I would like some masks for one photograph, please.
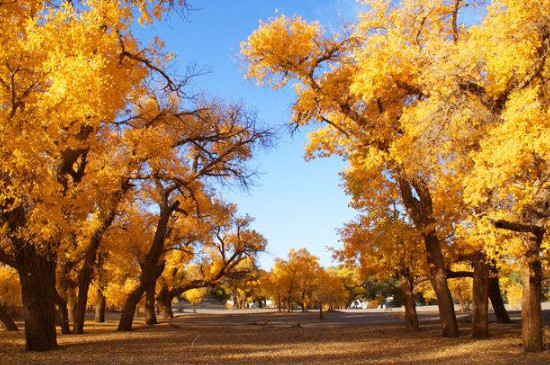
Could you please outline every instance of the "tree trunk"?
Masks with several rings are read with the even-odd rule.
[[[69,296],[66,301],[68,310],[68,317],[69,323],[74,323],[75,319],[76,307],[76,302],[73,297]]]
[[[162,263],[156,267],[156,271],[147,270],[143,270],[139,285],[131,292],[126,301],[122,311],[117,331],[131,331],[134,317],[136,312],[137,306],[143,295],[146,291],[146,288],[152,285],[162,273],[164,267],[164,263]]]
[[[78,294],[73,330],[75,334],[83,334],[88,297],[89,288],[92,280],[96,263],[97,253],[99,247],[104,233],[111,224],[116,214],[116,207],[120,198],[118,197],[117,203],[109,210],[100,227],[97,228],[90,240],[85,256],[84,262],[78,276]],[[101,264],[98,259],[98,266],[102,265]]]
[[[95,322],[100,323],[104,323],[105,321],[106,299],[106,298],[101,289],[98,286],[96,298],[95,317]]]
[[[416,309],[413,290],[414,280],[409,270],[407,270],[401,274],[401,286],[403,294],[405,311],[406,328],[410,331],[419,331],[419,324]]]
[[[319,320],[323,320],[324,319],[323,312],[323,305],[320,301],[319,304]]]
[[[443,336],[448,337],[458,337],[459,333],[453,301],[448,285],[446,275],[446,271],[439,241],[434,230],[424,236],[430,270],[430,280],[437,298],[438,307]]]
[[[15,254],[22,292],[23,305],[25,313],[25,329],[26,349],[30,351],[44,351],[53,349],[57,347],[56,334],[56,312],[55,308],[56,298],[55,275],[56,277],[56,261],[55,257],[45,257],[36,252],[35,247],[30,242],[14,239],[13,240],[21,241],[13,244],[17,249]]]
[[[436,294],[443,336],[448,337],[457,337],[459,333],[454,306],[453,300],[448,286],[446,274],[446,268],[440,243],[435,230],[436,221],[433,217],[433,205],[428,187],[421,181],[411,181],[401,178],[399,183],[402,199],[409,215],[422,235],[425,244],[431,284]]]
[[[489,336],[488,323],[488,302],[489,280],[489,267],[483,255],[476,255],[479,256],[474,259],[473,284],[473,297],[472,320],[472,338],[486,338]]]
[[[175,318],[172,309],[172,305],[173,297],[170,292],[166,286],[162,286],[160,291],[157,297],[157,301],[160,309],[160,311],[163,316],[163,318],[168,319]]]
[[[157,320],[155,310],[155,290],[156,282],[154,282],[147,288],[146,292],[145,311],[146,324],[153,325],[157,324]]]
[[[178,206],[168,206],[166,192],[162,192],[159,215],[155,233],[148,252],[141,265],[141,270],[140,283],[132,292],[128,297],[123,308],[119,324],[118,331],[131,331],[136,308],[139,301],[147,289],[154,284],[164,269],[165,262],[159,262],[163,251],[169,222],[172,212]]]
[[[541,292],[542,270],[541,263],[538,255],[533,255],[529,257],[524,270],[523,285],[522,312],[522,324],[523,346],[525,352],[539,352],[544,350],[543,344],[542,327],[541,298]]]
[[[59,312],[59,322],[61,329],[62,334],[69,334],[71,333],[70,328],[70,324],[67,305],[67,302],[56,291],[56,304],[58,308]]]
[[[16,324],[11,317],[8,312],[5,306],[6,305],[0,304],[0,323],[2,324],[6,331],[17,331],[19,330]]]
[[[493,277],[489,279],[489,297],[498,323],[511,323],[511,320],[505,307],[503,299],[501,293],[499,282],[499,277]]]

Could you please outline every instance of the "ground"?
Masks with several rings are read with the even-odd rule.
[[[23,332],[13,333],[0,332],[0,364],[216,364],[223,363],[246,364],[385,364],[389,363],[402,364],[450,363],[463,364],[550,364],[550,352],[531,354],[522,352],[518,312],[513,314],[514,323],[510,325],[490,323],[491,338],[487,340],[472,340],[469,334],[468,315],[458,315],[462,334],[458,339],[441,338],[436,313],[421,312],[422,331],[418,333],[406,333],[402,318],[397,311],[387,312],[354,310],[326,313],[324,320],[320,321],[316,313],[300,313],[282,314],[271,311],[250,310],[244,311],[204,311],[196,314],[186,313],[156,326],[145,326],[142,318],[137,318],[134,332],[116,333],[116,317],[111,315],[106,324],[87,323],[87,333],[81,336],[69,335],[59,335],[58,340],[60,346],[58,350],[42,353],[24,352]]]

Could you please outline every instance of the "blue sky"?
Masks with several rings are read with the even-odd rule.
[[[244,80],[244,71],[238,60],[239,43],[248,37],[257,26],[260,19],[264,21],[277,14],[298,14],[309,20],[320,20],[325,26],[337,28],[341,18],[351,19],[358,9],[355,0],[289,0],[283,1],[261,0],[239,0],[230,2],[219,0],[192,0],[190,4],[198,10],[191,12],[186,20],[174,14],[169,20],[146,29],[146,39],[156,34],[165,42],[168,50],[177,55],[176,67],[183,69],[188,62],[196,62],[198,66],[208,68],[210,73],[196,79],[192,86],[197,90],[204,90],[210,95],[234,101],[241,101],[251,109],[257,111],[260,122],[270,126],[282,126],[288,121],[290,107],[294,96],[292,91],[286,90],[273,91],[257,86],[253,82]],[[285,257],[290,248],[305,247],[320,258],[322,265],[331,265],[331,258],[326,246],[335,246],[339,243],[336,229],[355,216],[353,210],[348,207],[348,198],[339,186],[341,181],[338,173],[344,166],[343,162],[335,158],[304,162],[303,150],[306,140],[305,131],[300,131],[292,137],[283,128],[274,148],[258,154],[252,163],[262,173],[248,193],[236,190],[227,190],[222,192],[225,199],[237,203],[242,214],[247,213],[257,218],[253,226],[269,240],[268,252],[260,256],[260,263],[263,268],[271,267],[274,257]]]

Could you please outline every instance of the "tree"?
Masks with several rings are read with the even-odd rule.
[[[310,134],[309,156],[325,156],[337,153],[349,160],[352,167],[359,166],[375,179],[364,180],[365,188],[376,189],[385,180],[392,179],[397,185],[404,205],[419,234],[423,237],[430,273],[430,278],[437,294],[443,335],[453,337],[458,336],[458,331],[452,298],[447,284],[446,266],[437,229],[441,223],[434,209],[440,203],[434,198],[457,197],[450,194],[434,195],[434,185],[427,171],[419,170],[416,161],[410,162],[408,157],[422,153],[412,140],[402,138],[401,116],[409,106],[424,98],[428,90],[421,89],[415,74],[424,66],[424,62],[417,62],[428,34],[443,41],[451,38],[455,29],[449,26],[456,22],[456,13],[449,4],[436,2],[429,9],[418,5],[418,1],[406,1],[390,9],[389,3],[372,1],[368,12],[363,13],[352,31],[344,31],[343,35],[327,34],[317,22],[309,23],[298,17],[289,18],[282,16],[260,26],[240,48],[248,63],[248,77],[271,84],[276,88],[283,86],[290,80],[296,80],[297,100],[293,107],[293,123],[298,126],[315,121],[324,123],[324,127]],[[433,12],[435,17],[429,22],[421,21]]]
[[[208,293],[208,292],[207,288],[196,288],[188,290],[184,294],[185,298],[192,304],[193,308],[193,312],[196,313],[196,305],[199,304]]]

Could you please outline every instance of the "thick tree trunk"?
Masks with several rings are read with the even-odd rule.
[[[501,293],[499,282],[499,277],[493,277],[489,279],[489,297],[498,323],[511,323],[511,320],[505,307],[503,299]]]
[[[35,248],[30,242],[19,242],[13,245],[17,247],[16,256],[17,267],[21,284],[23,304],[25,315],[25,329],[26,349],[30,351],[44,351],[53,349],[57,347],[56,334],[56,312],[55,308],[56,302],[56,289],[55,285],[56,267],[56,261],[54,257],[44,257],[37,253]]]
[[[157,320],[155,310],[155,287],[156,282],[153,282],[146,290],[145,313],[145,320],[147,325],[153,325],[157,324]]]
[[[62,334],[71,334],[70,327],[69,315],[68,312],[67,303],[64,298],[59,295],[56,290],[56,304],[58,308],[59,312],[59,326],[60,324]]]
[[[96,296],[95,317],[95,322],[100,323],[104,323],[105,321],[106,299],[105,295],[103,294],[102,289],[98,287]]]
[[[488,325],[488,308],[489,274],[489,267],[482,255],[480,255],[474,259],[473,284],[473,299],[472,322],[472,338],[486,338],[489,336]]]
[[[419,331],[419,325],[414,296],[413,290],[414,280],[409,270],[407,270],[401,274],[401,286],[403,294],[405,311],[406,328],[410,331]]]
[[[16,324],[11,317],[8,312],[5,306],[6,305],[4,305],[0,303],[0,323],[2,324],[6,331],[17,331],[19,330]]]
[[[541,298],[542,267],[538,255],[533,255],[529,257],[524,270],[523,285],[522,312],[522,325],[523,345],[524,351],[531,352],[539,352],[544,350],[543,344],[542,327]]]
[[[454,306],[453,300],[448,286],[446,274],[446,268],[440,243],[435,230],[436,221],[433,217],[433,205],[428,187],[420,181],[411,181],[404,179],[400,179],[399,182],[402,199],[409,215],[422,235],[425,245],[431,283],[437,298],[441,326],[443,336],[448,337],[457,337],[459,333]]]
[[[166,286],[162,286],[160,291],[157,297],[157,300],[160,310],[161,313],[165,319],[170,319],[174,317],[174,315],[172,309],[172,302],[174,297],[172,296],[170,292]]]

